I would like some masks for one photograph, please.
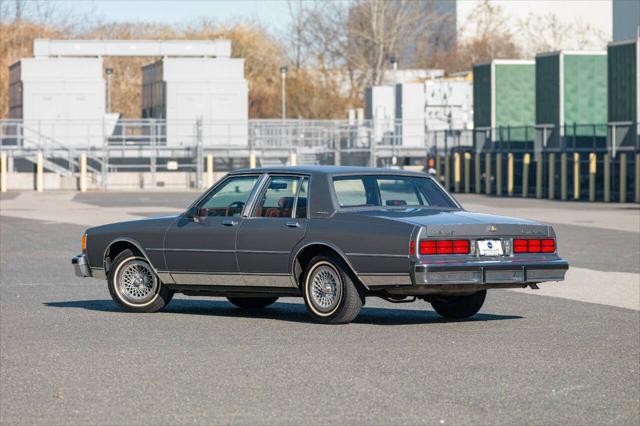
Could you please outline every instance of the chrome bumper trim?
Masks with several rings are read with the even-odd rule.
[[[568,263],[560,258],[556,260],[546,260],[542,262],[508,262],[504,263],[482,262],[469,262],[434,264],[419,264],[414,267],[416,285],[427,284],[496,284],[511,283],[516,284],[535,283],[549,281],[562,281],[569,267]]]
[[[74,271],[76,276],[81,277],[92,277],[91,268],[90,268],[85,254],[81,254],[72,258],[71,262],[74,267]]]

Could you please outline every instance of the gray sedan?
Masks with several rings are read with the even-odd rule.
[[[312,317],[323,323],[348,323],[357,316],[367,297],[379,297],[395,303],[425,300],[442,316],[455,319],[473,316],[480,310],[489,288],[537,288],[537,283],[563,280],[569,264],[558,256],[556,238],[552,227],[527,220],[468,212],[434,179],[421,173],[373,168],[309,166],[238,170],[228,174],[179,215],[111,224],[88,229],[82,238],[82,253],[72,259],[76,275],[106,279],[112,299],[127,312],[152,312],[162,310],[175,294],[227,297],[232,304],[244,309],[261,309],[286,296],[302,296]]]

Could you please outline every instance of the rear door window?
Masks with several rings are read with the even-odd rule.
[[[254,215],[256,217],[281,218],[291,218],[293,213],[295,200],[300,186],[301,178],[297,176],[274,176],[269,179],[267,187],[257,203]]]

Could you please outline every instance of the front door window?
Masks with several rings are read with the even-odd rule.
[[[240,216],[247,201],[259,176],[232,177],[200,204],[200,216],[214,216],[219,217]]]

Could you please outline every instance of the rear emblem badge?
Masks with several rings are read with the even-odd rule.
[[[492,224],[489,228],[489,231],[492,232],[496,232],[497,230],[498,229],[494,226]]]

